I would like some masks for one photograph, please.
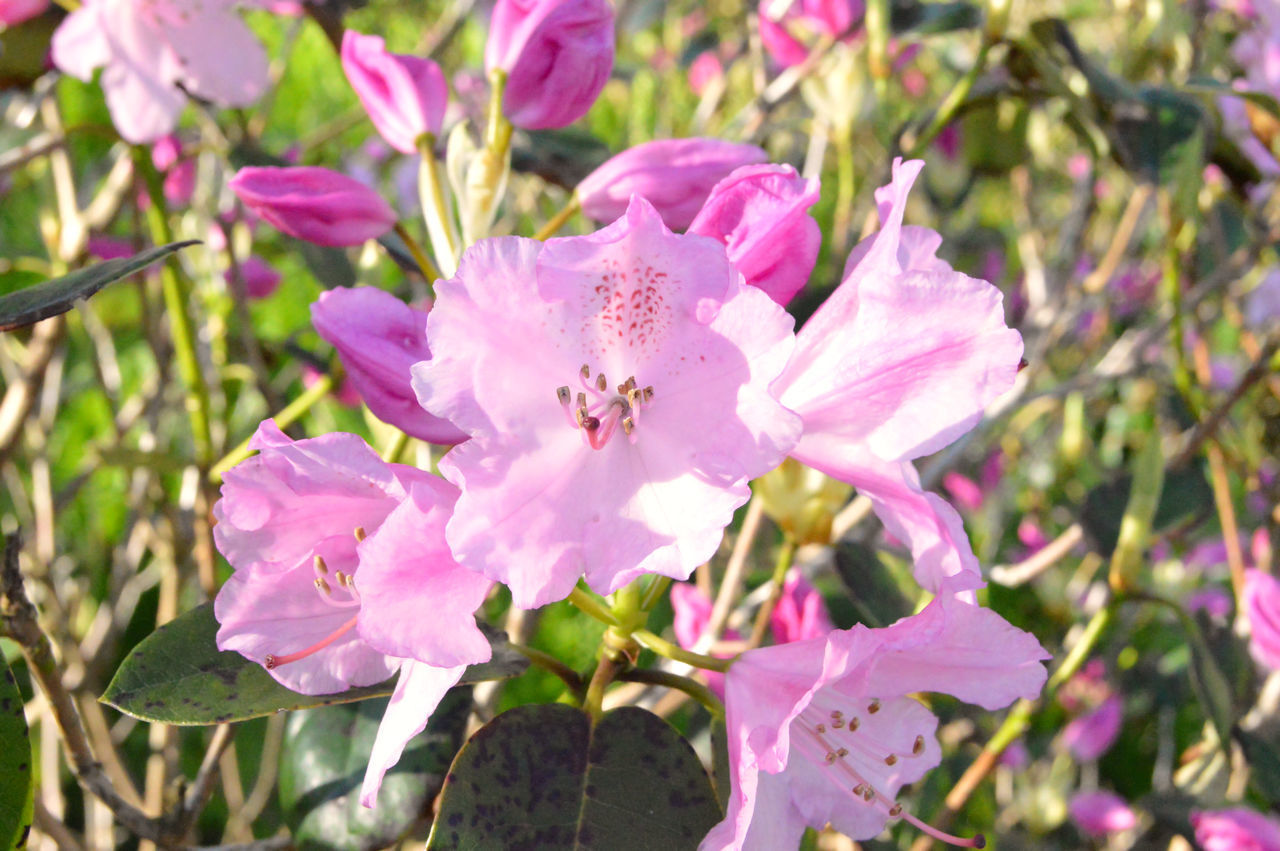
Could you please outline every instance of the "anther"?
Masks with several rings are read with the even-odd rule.
[[[843,719],[839,718],[834,718],[832,724],[833,728],[840,729],[844,727],[844,723]]]
[[[328,568],[323,558],[318,554],[314,556],[313,563],[315,572],[320,575],[324,575],[328,573]]]
[[[843,717],[843,712],[838,710],[830,712],[830,716],[833,720],[840,721]]]
[[[333,593],[331,587],[326,580],[322,577],[317,576],[314,581],[314,584],[317,590],[326,595]]]
[[[836,761],[837,757],[836,753],[832,752],[827,752],[825,756],[825,761],[828,765],[832,764]]]
[[[566,405],[570,403],[571,399],[571,391],[569,386],[562,386],[556,389],[558,399],[562,405]]]
[[[861,797],[865,792],[867,788],[865,784],[860,783],[852,788],[852,794],[856,796]]]
[[[875,799],[876,794],[875,790],[871,786],[867,786],[862,795],[864,801],[868,803]]]
[[[606,391],[608,384],[605,374],[601,373],[597,376],[596,383],[597,389],[602,392]]]
[[[842,747],[837,750],[837,755],[841,758],[848,756],[849,752],[847,748]]]
[[[915,757],[919,755],[925,750],[925,741],[923,735],[918,735],[913,744],[912,753]]]
[[[857,731],[860,725],[860,719],[856,716],[854,716],[849,719],[848,724],[848,729],[851,731]]]
[[[652,385],[650,385],[645,387],[643,391],[644,395],[644,401],[648,402],[654,395],[654,389]]]
[[[583,379],[586,380],[590,378],[590,369],[589,365],[585,364],[580,368],[580,374]]]
[[[889,817],[896,818],[900,816],[902,812],[902,805],[895,803],[888,812]]]
[[[816,732],[821,734],[826,732],[826,726],[823,724],[817,724],[816,727]]]
[[[873,699],[869,705],[868,710],[869,714],[875,714],[880,710],[881,706],[879,699]]]
[[[897,754],[888,754],[884,759],[885,764],[888,766],[892,766],[896,764],[898,760]]]
[[[354,530],[354,536],[357,542],[363,542],[367,536],[365,529],[363,527],[357,526]]]
[[[629,436],[632,434],[635,425],[632,417],[628,416],[622,418],[621,423],[624,433]]]

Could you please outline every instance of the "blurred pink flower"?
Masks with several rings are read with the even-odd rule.
[[[353,289],[337,288],[323,293],[311,307],[312,322],[317,332],[337,349],[348,375],[375,416],[413,436],[431,443],[450,445],[464,440],[466,435],[446,420],[431,415],[420,406],[410,382],[412,364],[431,358],[426,332],[428,312],[410,307],[391,294],[372,287],[358,287]]]
[[[821,241],[821,233],[817,223],[807,211],[820,197],[817,179],[803,179],[790,165],[764,165],[741,166],[715,185],[686,232],[710,237],[724,244],[730,261],[748,283],[763,290],[784,307],[806,283],[816,262]]]
[[[833,627],[824,599],[816,589],[806,581],[798,569],[792,568],[786,575],[781,596],[771,616],[770,625],[776,643],[783,644],[821,637],[832,631]]]
[[[688,73],[689,84],[692,91],[700,97],[704,94],[709,86],[715,81],[724,78],[724,68],[716,50],[705,50],[696,57],[690,65]]]
[[[1043,530],[1034,518],[1025,515],[1019,522],[1016,533],[1021,544],[1027,548],[1029,554],[1039,551],[1050,542]]]
[[[106,260],[130,257],[140,250],[132,241],[110,236],[91,236],[88,241],[87,250],[90,255],[100,260]]]
[[[777,64],[785,68],[798,64],[806,58],[813,42],[819,36],[848,37],[854,25],[862,18],[865,9],[863,0],[759,0],[758,13],[761,40],[766,50]]]
[[[103,68],[101,83],[114,122],[123,139],[133,143],[151,142],[172,131],[189,94],[222,106],[248,106],[263,93],[267,84],[267,55],[234,9],[232,0],[87,0],[60,25],[51,42],[54,65],[75,77],[90,82],[97,67]]]
[[[388,144],[403,154],[416,153],[418,139],[425,134],[440,135],[449,91],[441,69],[430,59],[387,52],[383,38],[347,30],[344,34],[341,47],[341,63],[347,77],[375,127]]]
[[[1123,719],[1123,700],[1119,695],[1111,694],[1094,709],[1068,723],[1063,732],[1063,741],[1077,760],[1082,762],[1096,760],[1113,745],[1120,731]]]
[[[346,407],[354,408],[359,407],[362,401],[360,394],[348,376],[344,378],[338,387],[331,392],[331,397],[340,404]],[[309,388],[324,375],[320,370],[310,364],[304,364],[302,370],[302,381],[304,387]]]
[[[1255,331],[1262,332],[1275,327],[1280,321],[1280,268],[1272,268],[1246,297],[1244,314],[1246,321]]]
[[[983,580],[957,511],[940,498],[922,490],[911,459],[937,451],[977,424],[987,404],[1013,385],[1022,351],[1021,337],[1004,325],[1001,293],[989,283],[960,274],[935,255],[942,238],[928,228],[903,226],[906,196],[924,163],[894,161],[893,183],[876,191],[882,228],[851,251],[841,284],[798,332],[796,352],[774,387],[784,405],[804,417],[804,433],[792,457],[853,486],[869,498],[888,532],[911,547],[917,580],[930,591],[961,591],[981,587]]]
[[[895,799],[901,786],[920,779],[941,760],[935,735],[937,720],[911,693],[936,690],[989,709],[1001,708],[1019,697],[1035,698],[1047,677],[1041,660],[1049,658],[1030,634],[1017,630],[992,611],[940,596],[921,612],[882,630],[860,625],[819,638],[746,651],[728,671],[726,713],[732,786],[726,817],[700,844],[702,851],[749,848],[778,849],[796,846],[806,825],[819,829],[828,824],[856,841],[878,835],[889,819],[900,817],[945,842],[979,848],[981,842],[944,835],[906,813]]]
[[[1098,791],[1077,793],[1069,803],[1070,816],[1082,832],[1091,837],[1101,837],[1109,833],[1128,830],[1137,825],[1137,816],[1123,799],[1111,792],[1100,790]]]
[[[319,167],[244,167],[229,182],[229,186],[249,209],[284,233],[319,245],[336,246],[359,245],[390,230],[396,221],[396,214],[376,192],[360,182],[337,172]]]
[[[935,145],[946,160],[955,162],[961,151],[962,141],[962,132],[957,122],[951,122],[940,131],[935,139]]]
[[[1214,618],[1226,618],[1233,610],[1234,602],[1230,593],[1222,588],[1208,587],[1188,595],[1185,601],[1185,606],[1188,612],[1192,613],[1202,610]]]
[[[1255,568],[1246,569],[1242,606],[1250,627],[1250,651],[1254,658],[1261,664],[1273,670],[1280,670],[1280,581],[1269,574]]]
[[[1219,810],[1193,810],[1189,815],[1197,841],[1204,851],[1280,851],[1280,821],[1246,808],[1230,808]]]
[[[51,4],[51,0],[0,0],[0,26],[14,26],[43,13]]]
[[[571,124],[587,112],[610,77],[614,58],[614,12],[609,0],[499,0],[494,6],[485,53],[485,68],[490,74],[499,69],[507,73],[502,106],[503,114],[516,126],[528,129],[558,128]]]
[[[714,602],[692,583],[680,582],[670,586],[670,599],[674,614],[673,629],[677,642],[681,647],[692,650],[696,649],[710,620]],[[724,673],[703,670],[699,672],[713,693],[723,701],[724,695]],[[741,633],[727,627],[721,634],[725,641],[737,641],[742,639]],[[733,654],[716,653],[717,658],[725,658]]]
[[[625,212],[633,195],[642,197],[657,209],[666,225],[673,230],[683,230],[689,226],[717,184],[737,168],[765,161],[768,155],[756,146],[696,137],[684,139],[662,139],[636,145],[610,158],[579,183],[576,190],[584,215],[598,222],[613,221]]]
[[[539,242],[512,237],[481,240],[466,251],[455,279],[440,282],[427,326],[434,356],[413,368],[413,385],[424,408],[457,424],[471,439],[454,448],[440,462],[441,472],[463,490],[447,535],[458,561],[509,585],[516,606],[529,608],[564,598],[581,575],[599,593],[610,593],[646,572],[682,579],[713,554],[733,513],[749,497],[748,481],[776,467],[798,438],[800,421],[776,402],[769,390],[794,346],[790,317],[760,290],[742,285],[719,244],[701,237],[671,234],[652,205],[637,197],[619,221],[591,235]]]
[[[957,472],[951,471],[943,476],[942,482],[953,501],[962,509],[973,512],[981,508],[985,498],[982,488],[973,480]]]
[[[240,270],[245,286],[245,295],[251,299],[260,299],[265,298],[273,294],[280,284],[282,277],[278,271],[263,259],[255,255],[251,255],[240,264]]]
[[[1023,739],[1019,738],[1008,745],[1001,754],[998,764],[1017,771],[1023,770],[1030,762],[1031,757]]]

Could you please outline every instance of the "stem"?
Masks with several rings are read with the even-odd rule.
[[[845,125],[837,128],[834,140],[836,150],[838,171],[837,194],[832,224],[833,238],[833,253],[842,254],[848,243],[855,189],[854,156],[852,141],[852,126]]]
[[[632,637],[641,645],[664,657],[700,668],[724,673],[728,671],[734,659],[722,659],[687,650],[654,634],[646,629],[638,629],[632,633]]]
[[[509,642],[508,646],[525,657],[534,665],[545,670],[561,679],[574,694],[581,699],[585,689],[585,685],[581,676],[575,671],[554,656],[538,649],[519,644]]]
[[[760,645],[777,604],[781,597],[786,573],[791,564],[794,547],[794,539],[788,534],[778,551],[771,580],[772,584],[770,594],[758,612],[747,647],[756,647]]]
[[[212,460],[213,447],[210,425],[210,400],[200,367],[190,309],[190,291],[174,266],[175,260],[170,256],[160,267],[163,295],[170,322],[171,335],[180,374],[187,391],[187,410],[191,425],[197,464],[203,469],[207,469]],[[134,146],[134,163],[145,184],[151,202],[146,214],[153,241],[158,245],[173,243],[173,235],[165,214],[165,200],[161,179],[145,148]]]
[[[916,136],[909,132],[902,138],[902,147],[908,159],[917,157],[955,117],[978,78],[985,68],[992,43],[985,37],[973,66],[956,84],[944,99],[925,128]]]
[[[691,678],[667,671],[648,669],[643,669],[624,672],[618,675],[617,680],[666,686],[683,692],[699,702],[716,718],[724,718],[724,706],[720,699],[705,685]]]
[[[419,150],[421,157],[419,176],[419,187],[420,201],[433,251],[439,264],[439,271],[446,276],[452,276],[457,267],[458,255],[458,238],[454,229],[437,160],[434,151],[434,136],[425,133],[419,140]]]
[[[411,235],[401,222],[397,222],[394,226],[394,231],[403,241],[418,267],[420,272],[430,285],[441,277],[439,271],[426,255],[418,241]]]
[[[408,443],[409,437],[406,433],[397,429],[396,433],[381,454],[382,460],[389,463],[393,463],[400,455],[404,450]]]
[[[718,640],[740,591],[750,550],[761,525],[764,513],[763,501],[754,495],[750,501],[718,591],[709,621],[703,632],[703,637],[699,644],[708,646]]]
[[[335,382],[332,375],[324,374],[315,383],[272,418],[278,427],[284,429],[296,421],[333,388]],[[223,475],[230,469],[251,455],[255,451],[248,447],[253,437],[249,437],[210,468],[209,479],[216,483],[221,481]]]
[[[598,722],[603,714],[603,697],[609,685],[622,668],[622,663],[606,651],[599,662],[588,686],[582,708],[590,714],[594,722]]]
[[[672,583],[672,577],[658,576],[650,584],[645,593],[642,601],[640,607],[642,611],[647,613],[653,609],[665,593]]]
[[[489,76],[491,90],[487,110],[486,147],[498,154],[504,154],[509,147],[513,127],[502,112],[502,102],[508,73],[501,69],[494,69]]]
[[[581,210],[581,202],[575,192],[566,205],[562,208],[539,230],[533,235],[535,240],[544,241],[554,235],[576,213]]]
[[[580,587],[574,587],[566,599],[575,607],[594,618],[610,626],[616,626],[620,624],[612,611],[596,598]]]

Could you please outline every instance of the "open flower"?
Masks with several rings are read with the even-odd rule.
[[[991,710],[1038,694],[1047,676],[1041,661],[1048,657],[1031,635],[1011,626],[994,612],[941,596],[920,613],[881,630],[860,625],[819,638],[747,651],[727,673],[726,704],[732,788],[726,818],[705,837],[700,849],[795,848],[805,827],[830,825],[855,840],[876,836],[890,818],[903,818],[934,836],[956,844],[978,846],[978,841],[946,836],[914,819],[895,799],[902,785],[918,780],[940,762],[940,749],[934,735],[938,719],[910,694],[920,691],[940,691]]]
[[[1022,351],[1020,335],[1005,326],[1000,292],[991,284],[956,272],[935,254],[941,238],[928,228],[902,226],[907,193],[924,163],[895,161],[892,184],[877,190],[882,229],[855,247],[846,264],[843,281],[797,334],[796,352],[774,387],[784,405],[804,417],[804,435],[791,456],[855,487],[868,498],[889,532],[912,549],[917,579],[930,591],[958,591],[980,587],[983,580],[957,512],[939,497],[923,492],[911,460],[942,448],[975,425],[988,404],[1013,385]]]
[[[233,0],[87,0],[60,25],[52,40],[52,57],[56,67],[82,80],[91,81],[95,69],[103,67],[101,82],[114,124],[126,142],[150,142],[173,130],[189,94],[223,106],[248,106],[260,96],[268,83],[266,54],[233,7]]]
[[[593,235],[540,242],[512,237],[483,240],[466,251],[455,279],[437,283],[437,298],[427,324],[434,357],[414,367],[413,385],[424,408],[449,420],[471,437],[442,458],[440,470],[463,491],[446,533],[458,561],[510,586],[516,606],[533,607],[564,598],[581,575],[598,592],[609,593],[646,572],[683,579],[714,553],[735,509],[749,499],[748,481],[777,465],[798,439],[799,419],[782,408],[767,390],[791,353],[791,318],[761,291],[742,284],[720,245],[706,238],[671,234],[651,205],[637,198],[622,219]]]

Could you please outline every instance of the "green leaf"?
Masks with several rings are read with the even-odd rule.
[[[162,626],[138,644],[120,666],[101,700],[125,713],[144,720],[179,725],[203,725],[243,720],[281,711],[345,703],[390,695],[395,681],[328,695],[304,695],[291,691],[273,680],[263,667],[235,652],[219,652],[214,641],[219,625],[208,602]],[[504,634],[490,634],[494,658],[489,662],[469,667],[460,679],[460,685],[515,676],[527,668],[527,660],[507,646]]]
[[[1254,789],[1266,799],[1273,807],[1280,803],[1280,750],[1273,738],[1261,735],[1256,731],[1249,731],[1238,729],[1234,732],[1236,740],[1240,743],[1250,767],[1250,782]]]
[[[891,30],[896,35],[912,34],[917,35],[936,34],[977,27],[982,24],[983,16],[981,9],[973,3],[963,2],[933,2],[925,3],[918,0],[894,0],[890,16]]]
[[[77,299],[88,298],[108,284],[126,277],[182,248],[200,243],[192,240],[155,247],[129,258],[112,259],[52,280],[46,281],[0,297],[0,331],[6,331],[31,324],[68,311]]]
[[[1191,656],[1190,674],[1193,687],[1203,710],[1213,725],[1220,741],[1225,743],[1230,741],[1231,732],[1236,719],[1231,685],[1223,673],[1195,620],[1179,609],[1179,616],[1186,634]]]
[[[608,849],[612,851],[635,849],[693,849],[722,816],[707,774],[688,743],[658,716],[633,706],[608,712],[594,727],[588,714],[566,705],[524,705],[500,715],[472,736],[456,758],[446,780],[439,811],[427,847],[431,851],[466,848]]]
[[[1152,523],[1153,531],[1166,530],[1190,519],[1206,515],[1213,507],[1213,493],[1200,466],[1192,465],[1176,469],[1166,469],[1164,477],[1164,484]],[[1094,488],[1086,497],[1081,513],[1081,523],[1098,553],[1106,557],[1110,556],[1117,544],[1121,522],[1132,485],[1132,475],[1125,474],[1110,482]]]
[[[285,818],[298,847],[304,851],[370,851],[391,845],[428,818],[431,804],[460,745],[471,705],[469,688],[451,690],[434,713],[424,732],[412,740],[395,767],[383,779],[376,809],[364,808],[359,801],[360,789],[381,718],[388,702],[385,698],[337,706],[319,708],[293,714],[288,720],[281,759],[279,794]]]
[[[18,849],[25,848],[32,818],[33,792],[30,742],[21,693],[10,669],[0,655],[0,849]]]

